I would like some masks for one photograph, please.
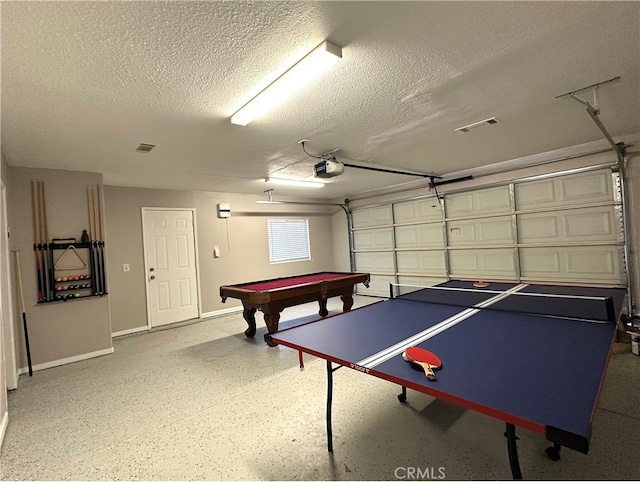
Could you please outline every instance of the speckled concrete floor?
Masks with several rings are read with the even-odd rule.
[[[253,340],[241,334],[246,326],[239,313],[176,328],[115,339],[115,354],[21,376],[18,390],[9,393],[10,420],[0,458],[0,477],[4,480],[409,480],[421,479],[488,480],[511,479],[503,423],[411,391],[407,405],[397,402],[398,386],[346,369],[335,371],[333,411],[334,454],[327,453],[325,426],[326,382],[325,362],[305,355],[305,372],[299,372],[297,352],[284,347],[269,348],[262,340],[263,326]],[[640,478],[638,442],[640,386],[640,357],[633,355],[627,343],[615,346],[594,426],[590,455],[563,449],[561,462],[551,462],[543,452],[548,444],[541,435],[518,430],[520,463],[525,478],[551,480],[619,480]],[[316,303],[285,310],[282,320],[313,319]],[[340,300],[329,300],[330,312],[338,312]],[[372,302],[375,298],[357,297],[356,306]]]

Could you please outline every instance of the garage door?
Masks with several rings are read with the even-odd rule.
[[[624,239],[618,174],[607,167],[513,181],[502,185],[447,194],[440,204],[434,197],[398,201],[354,209],[352,215],[353,256],[356,270],[370,272],[372,276],[371,288],[365,294],[388,296],[390,282],[418,286],[427,286],[450,279],[496,280],[625,286]]]

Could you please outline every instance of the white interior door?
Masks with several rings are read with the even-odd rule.
[[[199,317],[194,228],[195,227],[193,210],[159,210],[143,209],[146,277],[150,327],[155,327]]]

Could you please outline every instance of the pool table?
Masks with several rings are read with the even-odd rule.
[[[318,314],[323,317],[328,315],[327,304],[327,299],[333,297],[340,296],[343,303],[343,311],[349,311],[353,305],[353,296],[354,286],[361,282],[368,288],[370,279],[370,273],[324,272],[306,274],[224,286],[220,286],[220,295],[223,303],[229,298],[235,298],[241,300],[244,309],[243,316],[249,327],[244,332],[247,337],[253,337],[256,332],[255,314],[257,309],[263,312],[265,323],[270,334],[277,332],[280,315],[284,308],[318,300],[320,309]]]

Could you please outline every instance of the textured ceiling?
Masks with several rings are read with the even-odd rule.
[[[314,159],[305,155],[297,141],[307,138],[307,150],[315,155],[339,148],[338,160],[367,162],[376,165],[441,175],[604,139],[579,102],[558,95],[618,76],[622,80],[599,89],[600,118],[614,138],[640,133],[640,2],[200,2],[13,2],[1,2],[2,150],[10,165],[101,172],[107,185],[233,192],[262,194],[265,175],[312,179]],[[268,114],[245,127],[230,124],[229,117],[258,91],[326,38],[343,48],[343,60]],[[344,175],[331,179],[323,189],[277,188],[276,193],[333,199],[416,179],[408,176],[347,168]],[[501,122],[459,135],[454,128],[494,116]],[[158,145],[149,155],[134,152],[140,142]]]

